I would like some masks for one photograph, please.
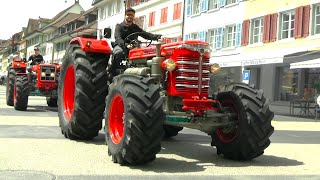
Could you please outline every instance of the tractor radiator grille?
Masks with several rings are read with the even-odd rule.
[[[200,56],[178,56],[177,61],[177,66],[176,89],[177,91],[183,93],[194,93],[199,92],[199,85],[200,83],[201,85],[201,93],[208,93],[209,85],[209,71],[210,67],[209,63],[210,59],[207,57],[203,57],[202,62],[202,66],[203,67],[199,68],[200,62]],[[199,81],[199,69],[203,70],[202,71],[202,78],[201,83]]]
[[[55,81],[56,67],[54,66],[41,66],[41,74],[40,72],[41,79],[40,77],[41,81]],[[54,76],[52,77],[51,75],[53,72]],[[42,75],[46,74],[45,75],[45,76]]]

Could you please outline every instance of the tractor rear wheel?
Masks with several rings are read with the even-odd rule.
[[[91,139],[97,136],[99,131],[102,127],[103,114],[105,107],[105,98],[108,92],[107,77],[106,71],[108,58],[106,54],[92,53],[83,52],[78,44],[71,44],[67,51],[61,68],[61,72],[58,89],[58,110],[59,122],[62,132],[66,138],[73,139]]]
[[[164,130],[165,134],[164,136],[165,138],[169,138],[175,136],[177,136],[179,132],[180,131],[184,128],[182,127],[168,125],[164,125]]]
[[[211,135],[212,137],[212,145],[217,147],[217,154],[223,154],[225,158],[236,160],[249,160],[257,157],[263,154],[265,149],[269,146],[270,142],[269,138],[272,134],[274,130],[273,126],[270,124],[275,114],[269,110],[269,101],[264,96],[262,90],[256,90],[253,86],[249,86],[245,84],[231,84],[226,86],[215,96],[221,104],[225,113],[235,113],[235,119],[234,117],[235,124],[229,127],[218,128],[215,133]]]
[[[20,111],[26,111],[28,104],[29,88],[29,84],[27,76],[17,76],[15,81],[14,88],[14,109]]]
[[[47,102],[47,105],[50,107],[57,107],[57,97],[48,97],[46,98]]]
[[[8,106],[13,106],[14,104],[14,87],[16,72],[14,69],[10,69],[8,72],[6,86],[6,102]]]
[[[148,77],[144,77],[133,75],[119,75],[114,78],[109,88],[109,93],[106,99],[105,124],[106,138],[106,142],[108,146],[108,154],[111,156],[114,163],[135,165],[138,164],[143,164],[152,161],[156,158],[156,154],[161,151],[161,141],[164,135],[163,126],[164,113],[162,107],[163,101],[160,95],[160,86],[156,83],[156,79]]]

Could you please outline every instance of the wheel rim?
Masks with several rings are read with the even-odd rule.
[[[216,132],[217,135],[220,140],[224,143],[230,143],[234,141],[239,135],[239,128],[237,127],[225,127],[223,128],[218,128]],[[239,119],[240,113],[238,109],[237,110],[237,105],[235,104],[233,100],[226,100],[220,103],[224,107],[229,107],[232,111],[234,113],[237,115],[237,119],[234,120],[238,123],[236,123],[236,126],[239,125]]]
[[[75,75],[74,68],[73,66],[69,66],[67,69],[66,74],[64,79],[63,88],[63,100],[64,114],[67,120],[70,121],[74,110],[74,103],[75,85]]]
[[[109,113],[109,130],[110,136],[114,144],[119,144],[123,137],[124,127],[124,103],[122,97],[118,94],[112,99],[111,104],[111,105]]]

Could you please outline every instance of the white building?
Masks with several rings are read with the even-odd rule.
[[[125,1],[123,0],[94,0],[92,4],[93,6],[98,8],[98,23],[97,28],[98,26],[97,37],[100,38],[101,36],[101,30],[108,27],[112,29],[112,36],[111,40],[114,39],[114,35],[115,25],[118,23],[122,22],[124,18]]]
[[[124,11],[125,7],[133,7],[136,11],[136,16],[135,23],[139,25],[143,29],[149,32],[157,34],[161,34],[165,37],[170,38],[169,42],[170,41],[176,41],[182,38],[183,0],[151,0],[147,1],[143,0],[126,0],[128,1],[120,0],[95,0],[92,5],[99,8],[98,25],[98,29],[102,29],[108,27],[112,28],[112,36],[111,40],[115,39],[114,38],[114,32],[116,24],[121,23],[124,19],[125,16]]]
[[[187,0],[185,14],[184,35],[184,39],[198,39],[209,42],[212,49],[213,50],[211,54],[212,56],[211,61],[215,62],[220,64],[220,66],[226,67],[235,65],[230,62],[230,59],[237,59],[237,57],[241,52],[241,37],[242,23],[244,19],[245,7],[244,3],[237,0]]]

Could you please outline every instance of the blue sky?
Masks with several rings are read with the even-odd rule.
[[[8,39],[14,34],[21,31],[22,27],[26,27],[28,22],[28,18],[38,18],[39,16],[45,18],[53,18],[56,14],[70,6],[74,3],[74,0],[10,0],[8,1],[1,1],[0,4],[1,9],[0,12],[0,21],[1,25],[0,32],[0,39]],[[80,0],[80,5],[86,10],[91,7],[92,0]]]

